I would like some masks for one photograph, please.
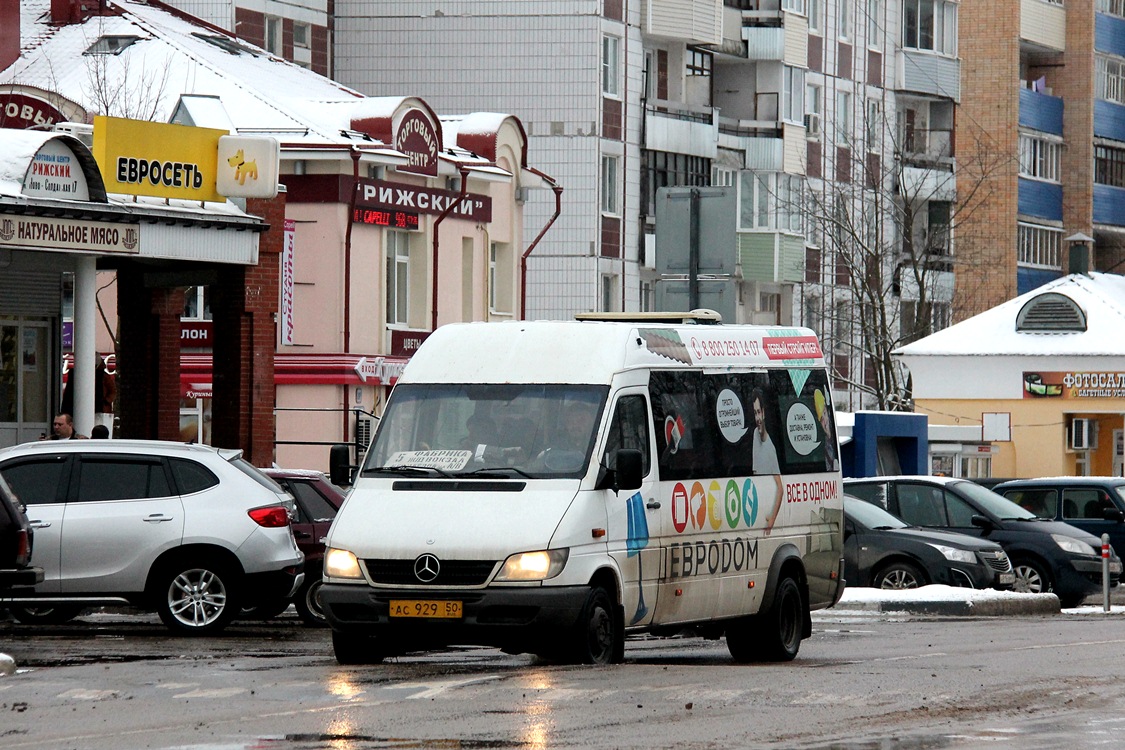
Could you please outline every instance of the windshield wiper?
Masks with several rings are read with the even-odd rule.
[[[473,476],[485,478],[510,478],[510,473],[514,473],[525,478],[532,479],[532,475],[516,467],[490,467],[486,468],[479,468],[471,471],[457,474],[460,476]]]
[[[371,467],[363,469],[362,476],[368,476],[385,473],[414,475],[412,476],[433,474],[448,478],[452,476],[449,472],[433,467],[423,466],[397,465],[395,466]]]

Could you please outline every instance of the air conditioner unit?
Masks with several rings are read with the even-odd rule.
[[[369,445],[373,436],[374,428],[374,420],[369,417],[362,416],[357,419],[356,428],[356,442],[361,448],[366,449]]]
[[[1086,451],[1092,449],[1094,426],[1088,418],[1074,418],[1071,422],[1069,448],[1074,451]]]
[[[806,130],[806,136],[810,138],[819,136],[820,132],[820,115],[817,113],[809,113],[804,115],[804,126]]]

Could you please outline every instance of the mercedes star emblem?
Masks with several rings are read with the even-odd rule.
[[[416,559],[414,565],[414,573],[417,579],[423,583],[431,583],[438,577],[440,570],[440,564],[436,556],[432,554],[423,554]]]

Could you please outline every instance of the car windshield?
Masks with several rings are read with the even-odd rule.
[[[364,464],[363,475],[396,474],[403,476],[451,476],[481,478],[510,477],[582,477],[585,473],[608,392],[608,386],[543,384],[404,384],[396,386]]]
[[[892,528],[890,529],[907,528],[908,524],[885,510],[873,504],[857,498],[845,497],[844,502],[845,513],[856,522],[865,527],[871,529]]]
[[[1029,520],[1038,518],[1036,514],[1024,508],[1002,496],[971,481],[956,481],[956,487],[961,493],[984,510],[1001,519]]]
[[[1118,485],[1113,488],[1119,499],[1123,502],[1125,502],[1125,485]]]

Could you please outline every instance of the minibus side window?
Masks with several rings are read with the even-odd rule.
[[[650,468],[650,453],[647,406],[643,395],[628,395],[619,399],[609,426],[605,451],[602,462],[605,466],[612,467],[615,451],[622,448],[640,450],[642,455],[642,476],[647,476]]]

